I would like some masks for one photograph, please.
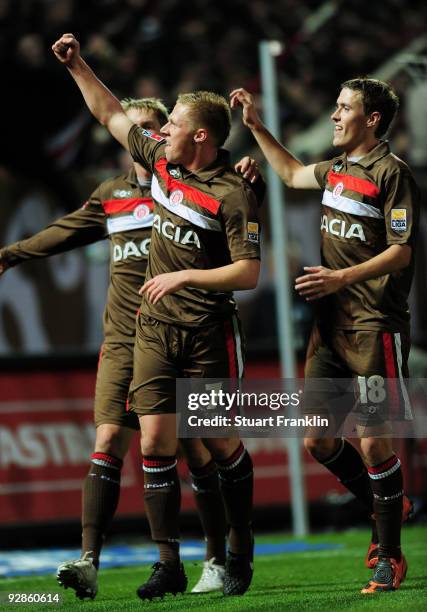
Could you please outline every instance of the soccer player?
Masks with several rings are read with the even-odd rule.
[[[268,161],[287,186],[299,189],[323,189],[322,203],[321,244],[322,266],[305,267],[305,274],[296,279],[296,290],[309,301],[317,300],[316,320],[308,348],[305,374],[307,378],[356,378],[361,390],[358,400],[363,401],[362,388],[382,387],[385,393],[384,379],[396,378],[403,398],[407,397],[403,377],[408,375],[407,364],[409,349],[409,315],[407,301],[413,270],[415,240],[419,213],[418,190],[407,165],[390,152],[389,144],[383,139],[398,109],[398,98],[389,85],[376,79],[358,78],[343,82],[332,118],[334,125],[333,144],[342,152],[331,160],[305,166],[274,139],[258,117],[251,94],[241,88],[231,92],[231,107],[243,107],[243,122],[252,132]],[[310,453],[331,472],[368,507],[376,522],[377,535],[369,547],[366,564],[374,570],[372,578],[361,593],[373,593],[398,589],[406,574],[407,564],[400,548],[401,521],[409,514],[410,502],[404,496],[400,461],[393,451],[391,437],[378,437],[367,420],[360,443],[363,459],[354,446],[344,439],[322,438],[306,438],[305,444]]]
[[[181,376],[225,378],[242,376],[243,367],[242,341],[232,290],[255,288],[259,274],[259,227],[256,198],[248,185],[230,168],[228,154],[220,148],[228,135],[231,121],[229,107],[224,98],[210,92],[199,92],[181,95],[160,135],[138,128],[126,116],[118,101],[98,79],[80,56],[79,45],[73,35],[65,34],[51,47],[59,61],[65,64],[81,90],[91,112],[131,154],[134,160],[153,173],[152,194],[155,203],[152,237],[141,311],[137,321],[133,379],[130,391],[130,405],[139,417],[142,434],[141,443],[145,484],[144,500],[153,540],[159,545],[160,559],[148,581],[138,589],[139,598],[146,599],[184,591],[187,581],[179,555],[179,520],[180,492],[176,469],[175,378]],[[251,459],[240,440],[236,437],[222,440],[208,439],[204,440],[218,466],[221,490],[230,531],[223,592],[227,595],[243,594],[252,580],[253,537],[251,528],[253,471]]]
[[[151,195],[151,174],[135,161],[128,174],[109,179],[100,184],[82,208],[56,221],[36,235],[0,249],[0,273],[27,260],[50,256],[101,240],[109,237],[111,245],[111,266],[107,305],[104,314],[105,341],[102,346],[97,375],[94,412],[96,431],[95,449],[91,457],[91,467],[84,482],[82,500],[82,559],[61,564],[57,571],[61,584],[74,588],[78,597],[95,597],[97,590],[97,573],[103,541],[118,505],[120,489],[120,470],[134,433],[140,428],[136,414],[125,410],[129,386],[132,379],[135,316],[140,303],[139,289],[144,283],[153,218],[153,201]],[[218,486],[217,470],[208,451],[200,441],[188,439],[181,442],[191,475],[194,493],[206,540],[206,559],[200,582],[194,587],[193,592],[208,592],[222,589],[225,558],[225,520],[222,500]],[[167,110],[160,100],[152,98],[139,99],[126,99],[121,103],[128,117],[140,127],[157,131],[168,121]],[[253,160],[244,158],[235,167],[249,180],[256,179],[257,173]]]

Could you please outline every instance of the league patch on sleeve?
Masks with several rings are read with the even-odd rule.
[[[145,136],[154,140],[158,142],[160,142],[164,141],[164,138],[158,134],[149,130],[143,129],[141,129],[141,133]]]
[[[397,232],[405,232],[407,229],[407,213],[406,209],[391,209],[391,229]]]
[[[259,224],[255,222],[248,222],[247,225],[248,237],[248,241],[254,243],[258,244],[259,242]]]

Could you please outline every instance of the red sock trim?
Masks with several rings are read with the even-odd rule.
[[[374,474],[378,474],[387,471],[397,463],[399,459],[396,455],[394,455],[384,462],[375,466],[368,466],[367,468],[369,473]]]
[[[150,467],[165,467],[174,465],[176,461],[176,456],[166,456],[162,457],[156,456],[143,456],[143,466]]]
[[[96,452],[91,455],[91,460],[95,459],[102,460],[118,468],[122,468],[123,461],[111,455],[104,453],[100,452]]]

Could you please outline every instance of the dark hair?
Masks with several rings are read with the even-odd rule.
[[[389,84],[381,80],[365,77],[359,77],[354,79],[348,80],[341,84],[341,89],[346,88],[360,92],[364,109],[366,115],[376,111],[382,114],[374,135],[380,138],[387,133],[399,107],[399,98]]]

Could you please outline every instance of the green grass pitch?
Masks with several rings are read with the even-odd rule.
[[[409,565],[408,576],[399,591],[374,595],[361,595],[359,591],[372,573],[362,565],[369,538],[368,531],[359,530],[311,536],[303,540],[315,543],[340,543],[342,547],[335,550],[282,554],[256,557],[254,578],[250,590],[242,597],[225,598],[221,594],[168,596],[162,601],[142,602],[135,595],[136,588],[149,576],[150,566],[105,570],[100,572],[98,594],[96,600],[80,602],[71,590],[64,591],[58,587],[53,576],[0,579],[0,591],[13,592],[39,592],[49,593],[61,591],[63,597],[62,606],[37,604],[19,605],[1,605],[0,610],[47,610],[108,612],[140,610],[145,607],[150,610],[175,611],[236,611],[307,610],[370,610],[427,612],[427,527],[414,526],[404,528],[402,539],[403,546]],[[186,562],[190,590],[200,575],[201,562]],[[258,541],[273,542],[290,541],[292,536],[272,535],[259,537]]]

